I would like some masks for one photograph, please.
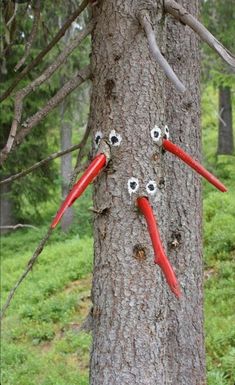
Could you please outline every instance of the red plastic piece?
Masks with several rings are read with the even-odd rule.
[[[212,174],[203,167],[200,163],[193,159],[185,152],[179,147],[171,142],[171,141],[164,139],[163,140],[163,148],[168,151],[175,155],[182,160],[202,176],[209,182],[222,192],[226,192],[227,188]]]
[[[86,170],[81,177],[73,187],[58,211],[51,225],[51,228],[55,228],[58,223],[63,215],[67,208],[71,206],[76,199],[79,198],[84,191],[100,172],[104,167],[106,164],[106,156],[103,154],[98,154],[92,161],[88,168]]]
[[[181,294],[180,292],[180,288],[179,284],[172,267],[165,253],[161,242],[160,235],[158,230],[157,223],[155,219],[151,205],[146,197],[138,197],[137,200],[137,204],[140,210],[144,216],[146,220],[147,224],[155,255],[154,263],[158,264],[162,270],[164,274],[168,284],[172,292],[179,298]]]

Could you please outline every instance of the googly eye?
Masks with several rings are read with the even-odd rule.
[[[95,143],[95,147],[98,148],[100,142],[103,136],[103,135],[101,131],[97,131],[95,135],[95,140],[94,138]]]
[[[161,130],[158,126],[155,126],[151,131],[151,136],[154,142],[159,142],[161,138],[162,135]]]
[[[109,137],[109,141],[112,146],[119,146],[122,140],[122,138],[120,134],[119,134],[114,130],[113,129],[110,133]]]
[[[131,177],[128,181],[128,191],[130,195],[133,193],[134,193],[138,190],[139,186],[139,182],[137,178],[133,177]]]
[[[151,181],[148,182],[146,186],[146,190],[148,194],[152,195],[156,193],[157,189],[157,185],[156,182],[151,180]]]
[[[165,125],[165,127],[163,129],[163,134],[164,138],[169,139],[170,133],[169,134],[169,129],[167,125]]]

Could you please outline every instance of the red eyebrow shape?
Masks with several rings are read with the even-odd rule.
[[[155,256],[154,263],[158,264],[162,270],[165,276],[167,282],[171,290],[178,299],[181,295],[180,291],[180,287],[177,279],[173,269],[167,257],[163,248],[158,229],[157,222],[156,222],[152,208],[149,203],[148,199],[145,197],[138,197],[137,200],[137,204],[140,210],[144,216],[146,220],[148,229],[152,243],[154,251]]]
[[[169,140],[165,139],[163,139],[163,147],[166,151],[170,152],[175,155],[182,160],[202,176],[209,182],[222,192],[226,192],[227,188],[212,174],[203,167],[200,163],[195,160],[178,146],[174,144]]]
[[[105,155],[101,153],[96,156],[92,161],[81,177],[73,187],[59,209],[51,225],[51,229],[56,227],[67,208],[71,206],[76,199],[79,198],[88,186],[91,183],[104,167],[106,164],[107,159]]]

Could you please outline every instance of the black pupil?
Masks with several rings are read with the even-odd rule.
[[[154,137],[157,138],[159,137],[159,132],[158,131],[154,131]]]
[[[135,189],[137,184],[135,183],[137,182],[130,182],[130,185],[131,189],[135,190],[133,189]]]
[[[118,138],[116,136],[112,136],[111,139],[111,143],[114,144],[118,142]]]
[[[149,190],[152,191],[154,190],[154,185],[153,184],[149,184],[148,187]]]
[[[95,138],[96,145],[97,144],[98,144],[101,138],[99,135]]]

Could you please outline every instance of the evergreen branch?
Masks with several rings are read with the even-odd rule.
[[[89,65],[80,71],[79,71],[49,100],[44,107],[21,124],[21,129],[16,136],[18,126],[19,126],[22,113],[23,105],[22,100],[22,94],[18,93],[18,95],[16,98],[15,108],[15,112],[13,121],[10,133],[7,143],[3,149],[0,153],[0,165],[2,165],[7,158],[9,153],[14,147],[22,142],[26,135],[28,135],[32,128],[40,122],[66,97],[86,80],[90,78],[91,74]]]
[[[166,11],[173,16],[178,20],[184,24],[189,26],[192,30],[198,34],[202,40],[208,44],[211,48],[217,52],[220,57],[232,67],[235,68],[235,56],[220,43],[207,29],[207,28],[189,13],[188,13],[186,9],[177,3],[173,0],[164,0],[164,7]]]
[[[16,66],[15,66],[14,70],[17,71],[20,69],[25,62],[29,54],[31,48],[36,37],[37,32],[40,18],[40,0],[36,0],[35,7],[33,7],[34,18],[33,23],[32,29],[29,36],[28,40],[25,45],[25,52],[23,56]]]
[[[31,271],[39,256],[42,252],[45,246],[53,231],[53,230],[49,224],[49,227],[45,235],[38,245],[32,256],[28,262],[26,267],[24,271],[20,277],[10,291],[6,301],[1,309],[0,318],[2,320],[4,316],[6,311],[10,304],[18,288],[22,282],[26,277],[30,271]],[[90,126],[88,123],[85,133],[81,142],[80,143],[80,150],[78,154],[78,157],[81,161],[81,156],[79,156],[81,152],[85,147],[90,131]],[[76,174],[84,168],[84,165],[80,165],[80,167],[78,167],[77,161],[76,164],[74,172],[72,176],[71,177],[71,182],[73,179],[75,174]]]
[[[76,11],[74,11],[72,15],[68,18],[61,28],[54,37],[48,45],[38,54],[36,58],[23,69],[18,75],[11,85],[0,97],[0,102],[6,99],[11,93],[22,79],[36,66],[41,62],[44,57],[57,43],[64,35],[72,23],[82,12],[87,6],[89,2],[89,0],[83,0],[83,1]]]
[[[139,19],[140,23],[144,30],[146,34],[149,46],[149,49],[153,57],[159,65],[164,72],[168,78],[174,85],[179,92],[185,92],[186,88],[178,78],[172,68],[164,57],[161,53],[156,41],[155,35],[150,19],[150,17],[147,11],[141,11],[139,15]]]

